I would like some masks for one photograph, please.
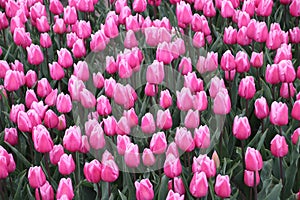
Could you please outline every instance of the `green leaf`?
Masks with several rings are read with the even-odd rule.
[[[118,191],[119,195],[121,198],[121,200],[127,200],[127,198],[119,189]]]
[[[282,183],[280,183],[278,184],[272,188],[271,192],[263,199],[268,200],[277,200],[275,199],[279,200],[280,199],[280,195],[282,188]]]
[[[5,142],[7,146],[9,146],[11,149],[23,163],[28,169],[31,165],[31,163],[24,157],[22,153],[21,153],[15,148],[9,144]]]
[[[21,195],[21,187],[22,189],[24,179],[27,173],[27,169],[24,170],[18,174],[20,177],[20,179],[18,179],[18,185],[14,198],[14,200],[17,200],[23,198],[19,195]]]
[[[159,192],[158,195],[158,199],[166,199],[168,192],[168,183],[169,179],[165,174],[161,179]]]

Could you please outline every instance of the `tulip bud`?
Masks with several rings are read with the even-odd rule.
[[[208,183],[207,178],[204,172],[196,172],[193,176],[193,177],[190,183],[189,189],[192,195],[197,198],[204,197],[207,195],[208,191]]]
[[[46,181],[46,177],[41,167],[36,166],[34,167],[30,167],[28,173],[28,177],[29,183],[32,188],[39,188],[44,185]]]
[[[65,179],[67,178],[62,178],[59,183],[57,190],[56,197],[58,199],[63,198],[61,197],[66,196],[66,199],[73,199],[74,195],[73,187],[72,184],[72,180],[69,178]]]
[[[228,175],[222,176],[219,174],[216,179],[215,187],[214,187],[216,195],[222,198],[226,198],[230,197],[231,192],[231,188],[230,184],[229,177]]]
[[[136,199],[139,200],[150,200],[154,199],[154,192],[153,187],[149,179],[143,179],[139,182],[137,181],[135,182],[136,194]]]
[[[281,136],[277,134],[272,140],[270,144],[271,144],[270,150],[271,148],[271,153],[276,157],[283,157],[288,154],[288,146],[286,142],[286,140],[284,136]]]

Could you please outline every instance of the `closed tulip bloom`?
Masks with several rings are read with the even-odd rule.
[[[232,54],[230,50],[227,50],[222,56],[220,66],[221,64],[221,69],[225,71],[230,71],[235,69],[236,67],[234,56]]]
[[[194,132],[194,140],[196,147],[204,149],[209,147],[210,145],[210,131],[207,125],[202,126],[202,124],[200,127],[195,129]]]
[[[37,111],[33,109],[29,109],[27,112],[28,117],[31,123],[31,127],[34,127],[40,124],[42,124],[42,120]]]
[[[27,56],[29,64],[34,65],[38,65],[42,63],[44,59],[43,53],[42,52],[39,46],[37,45],[31,44],[30,47],[26,47],[27,52]]]
[[[35,197],[37,200],[47,199],[49,200],[53,200],[54,198],[54,192],[52,187],[47,180],[46,183],[38,189],[37,187],[35,190]],[[40,198],[40,193],[41,195],[41,199]]]
[[[228,175],[223,176],[219,174],[216,179],[215,187],[214,187],[216,195],[222,198],[226,198],[230,197],[231,191],[231,189],[229,177]]]
[[[44,121],[45,126],[49,128],[56,128],[58,123],[58,118],[54,111],[52,110],[47,110],[45,114]]]
[[[36,82],[37,80],[37,76],[36,72],[32,70],[28,70],[25,77],[25,83],[28,88],[32,88]]]
[[[58,34],[62,34],[66,32],[66,24],[65,24],[63,19],[62,18],[58,18],[55,20],[55,24],[53,25],[53,29],[54,33]]]
[[[192,195],[197,198],[204,197],[207,195],[208,191],[208,183],[207,178],[204,172],[196,172],[193,176],[193,177],[190,183],[189,189]]]
[[[236,65],[236,69],[238,73],[241,73],[249,71],[250,67],[250,62],[249,62],[247,53],[243,52],[244,51],[240,51],[236,54],[235,61]]]
[[[237,44],[238,44],[242,46],[249,45],[252,41],[252,39],[247,36],[247,27],[244,26],[240,28],[237,33]]]
[[[234,70],[226,71],[225,72],[225,79],[229,81],[233,81],[235,77],[236,72],[235,68]]]
[[[63,146],[59,144],[60,145],[54,145],[52,149],[49,153],[50,160],[51,164],[56,165],[57,165],[59,161],[61,156],[64,154],[64,150]]]
[[[195,72],[188,72],[187,75],[184,75],[184,87],[188,88],[192,91],[190,92],[198,92],[203,90],[204,89],[203,85],[203,81],[199,78],[198,79]]]
[[[262,119],[266,118],[269,114],[269,107],[267,102],[265,98],[263,97],[261,97],[257,99],[256,100],[254,104],[255,110],[255,114],[258,119]]]
[[[185,119],[184,123],[186,128],[196,128],[198,127],[200,123],[199,112],[198,110],[194,111],[191,109],[190,109],[187,114],[185,118]]]
[[[279,62],[278,66],[279,74],[279,78],[281,82],[285,82],[290,83],[294,81],[296,77],[296,73],[292,63],[291,60],[283,60]]]
[[[240,117],[236,116],[234,119],[233,128],[233,134],[237,139],[244,140],[248,138],[251,134],[251,128],[247,117]]]
[[[60,159],[58,163],[58,168],[59,172],[63,175],[68,175],[72,173],[75,169],[75,163],[73,159],[71,153],[70,155],[64,154],[60,157]]]
[[[277,49],[276,54],[274,59],[274,63],[277,64],[281,62],[283,60],[292,60],[292,53],[291,44],[283,44]],[[291,64],[286,61],[282,62],[289,65]]]
[[[55,62],[54,61],[51,65],[49,62],[48,66],[49,64],[49,69],[51,78],[54,80],[62,80],[60,79],[64,78],[65,74],[64,70],[59,63]]]
[[[178,25],[182,28],[184,28],[187,24],[191,23],[192,19],[192,13],[191,9],[190,4],[185,3],[184,1],[180,1],[176,6],[176,14],[178,21]]]
[[[250,62],[253,67],[258,68],[262,67],[263,63],[263,52],[258,53],[256,52],[252,52],[252,53],[251,57]]]
[[[71,6],[68,6],[64,8],[64,18],[63,18],[65,23],[69,25],[75,24],[77,20],[77,15],[76,8]]]
[[[183,57],[180,62],[178,67],[178,71],[182,73],[183,75],[187,75],[190,72],[192,72],[192,66],[191,59],[188,57]]]
[[[271,15],[272,12],[273,0],[263,0],[261,1],[260,1],[257,8],[256,7],[256,12],[258,16],[262,16],[266,17]]]
[[[140,159],[139,150],[137,145],[132,143],[128,143],[130,144],[127,144],[125,152],[124,157],[125,162],[128,167],[134,168],[138,167],[140,163]]]
[[[177,106],[180,110],[187,111],[192,108],[193,108],[193,97],[189,88],[183,87],[180,92],[176,91],[177,101]]]
[[[45,16],[41,16],[41,17],[37,19],[36,24],[36,26],[39,32],[44,33],[49,31],[50,30],[50,26],[47,20],[47,17]]]
[[[103,153],[101,163],[102,164],[101,177],[103,181],[108,182],[113,182],[118,179],[119,175],[119,169],[117,165],[114,160],[114,158],[107,150]]]
[[[297,128],[293,133],[291,137],[292,142],[295,146],[297,144],[299,139],[300,133],[300,128]]]
[[[118,135],[117,138],[117,148],[118,152],[120,155],[124,155],[125,153],[127,144],[131,143],[130,138],[126,135]]]
[[[289,38],[292,43],[299,43],[300,41],[300,31],[299,27],[294,27],[293,29],[289,29]]]
[[[102,73],[98,72],[99,73],[93,73],[93,83],[96,88],[101,89],[104,85],[104,81],[105,81],[103,76]]]
[[[193,37],[193,46],[197,47],[195,48],[200,48],[205,46],[205,38],[203,33],[201,32],[196,32]]]
[[[135,108],[130,108],[132,109],[126,110],[123,112],[123,116],[127,119],[128,123],[128,124],[130,127],[134,127],[138,125],[138,117],[134,109]]]
[[[132,6],[134,11],[138,13],[144,12],[146,9],[147,5],[147,1],[145,0],[134,0]]]
[[[164,172],[167,177],[172,178],[176,177],[180,175],[182,171],[182,167],[180,161],[180,159],[176,157],[171,153],[170,153],[166,155],[166,159],[164,165]]]
[[[224,33],[223,40],[225,44],[236,44],[237,40],[237,30],[235,29],[231,26],[227,27],[226,26]],[[225,0],[227,1],[229,0]]]
[[[246,100],[253,98],[256,92],[254,78],[251,76],[246,76],[246,77],[242,79],[239,85],[238,92],[239,96],[241,96],[243,98],[248,99]]]
[[[18,133],[16,128],[5,128],[4,131],[4,141],[8,143],[13,146],[15,146],[18,142]]]
[[[103,116],[107,115],[111,113],[111,106],[109,101],[107,97],[103,95],[101,95],[97,100],[97,111],[99,115]]]
[[[174,177],[173,180],[170,180],[168,183],[168,189],[173,191],[179,194],[184,196],[185,192],[186,192],[185,189],[184,184],[182,180],[182,178],[178,177]],[[173,182],[174,182],[174,189],[173,186],[172,181]]]
[[[6,72],[10,70],[10,67],[8,63],[6,63],[8,62],[4,60],[0,60],[0,78],[4,78],[6,74]]]
[[[58,90],[56,88],[55,90],[51,90],[53,91],[51,92],[46,96],[45,100],[45,104],[49,106],[53,106],[56,105],[57,93]]]
[[[66,123],[65,114],[64,116],[63,114],[58,117],[59,122],[57,126],[57,129],[60,130],[64,130],[66,127]]]
[[[254,171],[250,171],[246,170],[244,172],[244,183],[249,187],[254,187]],[[255,174],[256,176],[256,186],[258,186],[260,182],[260,178],[259,173],[257,170]]]
[[[224,0],[223,2],[222,0],[221,9],[221,14],[223,18],[229,18],[233,16],[235,12],[233,11],[235,11],[231,1],[229,0]]]
[[[294,83],[282,83],[281,87],[280,88],[280,96],[287,99],[293,97],[295,95],[296,89],[293,84]]]
[[[273,156],[278,157],[283,157],[288,154],[288,146],[286,142],[286,140],[284,136],[281,136],[277,134],[272,140],[270,144],[271,146],[270,145],[271,154],[272,152]]]
[[[40,166],[36,166],[34,167],[30,167],[28,172],[28,176],[29,184],[32,188],[39,188],[44,185],[46,181],[46,177],[41,167]]]
[[[170,93],[169,90],[166,89],[166,90],[161,91],[160,95],[160,99],[159,103],[161,107],[165,109],[171,106],[172,104],[172,98]]]
[[[292,113],[291,111],[291,116],[295,119],[299,121],[300,119],[300,100],[296,100],[294,104],[293,103]]]
[[[186,129],[185,127],[181,127],[176,129],[175,140],[176,145],[183,151],[190,152],[195,148],[195,145],[191,132]]]
[[[104,132],[101,126],[99,125],[101,124],[97,124],[93,129],[89,137],[89,139],[91,147],[97,150],[104,148],[106,143],[104,136]]]
[[[86,162],[83,169],[85,178],[90,182],[93,183],[99,183],[101,179],[101,163],[97,160],[95,159],[89,163]]]
[[[257,171],[261,170],[263,166],[263,162],[262,157],[259,151],[253,148],[249,147],[248,147],[245,154],[245,166],[247,170],[253,171]]]
[[[17,105],[12,105],[10,112],[10,116],[9,118],[12,122],[17,123],[18,115],[19,112],[21,111],[25,112],[25,108],[24,104],[15,104]]]
[[[270,122],[275,125],[282,126],[287,125],[288,123],[288,108],[286,104],[281,102],[273,102],[271,105],[270,118]]]
[[[9,174],[7,167],[7,160],[5,156],[0,155],[0,170],[1,168],[0,174],[0,178],[3,179],[7,178]]]
[[[117,37],[119,33],[118,26],[117,22],[112,18],[114,17],[107,17],[105,21],[104,30],[105,35],[109,38],[115,38]]]
[[[181,195],[178,193],[173,192],[173,190],[169,190],[168,194],[166,198],[166,200],[184,200],[184,195]]]
[[[73,48],[73,44],[79,39],[77,35],[75,34],[77,33],[72,32],[71,33],[67,33],[66,35],[67,39],[67,47],[71,49]]]
[[[85,154],[89,152],[90,150],[90,146],[88,138],[88,136],[84,135],[82,137],[82,142],[80,150],[80,153],[84,153]]]
[[[91,33],[91,26],[89,20],[88,22],[81,20],[74,25],[76,25],[76,29],[75,31],[77,35],[80,39],[85,39],[89,37],[90,37]]]
[[[278,84],[280,81],[279,72],[279,68],[278,64],[274,64],[270,65],[267,65],[265,77],[266,78],[266,82],[270,83],[271,84]]]
[[[38,100],[34,91],[35,90],[27,90],[25,96],[25,104],[27,108],[30,108],[33,102],[38,102]]]
[[[107,38],[104,33],[105,32],[98,30],[100,31],[98,31],[94,34],[91,35],[91,39],[92,38],[90,43],[90,47],[92,52],[99,52],[105,49],[106,48]]]
[[[49,8],[50,12],[54,14],[54,15],[58,15],[62,14],[64,8],[62,4],[59,0],[50,0],[50,4]]]
[[[208,178],[212,177],[216,175],[216,165],[214,160],[209,158],[206,154],[204,155],[199,155],[198,158],[194,157],[193,159],[192,170],[193,173],[200,172],[204,172]]]
[[[85,89],[83,89],[80,93],[80,101],[83,107],[86,108],[94,108],[96,104],[96,99],[94,95],[95,94],[92,94],[89,90]]]
[[[153,153],[150,149],[146,148],[143,151],[142,158],[143,164],[148,167],[152,166],[154,165],[156,161],[155,157]]]
[[[143,117],[141,123],[141,128],[144,133],[151,134],[155,132],[156,128],[154,119],[152,114],[150,113],[146,113]]]
[[[65,132],[65,134],[63,138],[63,145],[65,149],[71,152],[75,152],[80,150],[82,140],[81,139],[81,134],[80,127],[74,126],[70,126]]]
[[[121,14],[120,13],[123,7],[127,6],[127,1],[125,0],[117,0],[115,3],[115,10],[117,14]]]
[[[157,112],[157,116],[156,123],[157,127],[164,130],[170,129],[172,126],[172,117],[170,113],[169,109],[168,109],[164,111],[160,110]]]
[[[204,3],[203,10],[203,14],[207,17],[214,17],[216,14],[215,5],[214,7],[213,1],[206,1],[208,2]]]
[[[211,81],[210,85],[209,92],[210,97],[214,99],[217,95],[217,94],[222,88],[225,89],[226,89],[224,82],[224,80],[219,78],[216,76],[212,78]]]
[[[0,28],[1,30],[6,28],[10,25],[9,24],[7,17],[6,18],[6,13],[2,12],[0,12]],[[11,1],[9,2],[14,2],[12,1]]]
[[[69,178],[65,179],[67,178],[61,178],[57,189],[56,198],[58,199],[65,195],[67,199],[73,199],[74,195],[73,187],[72,184],[72,180]]]
[[[281,29],[279,24],[278,23],[274,23],[272,24],[271,25],[270,31],[269,33],[266,42],[266,46],[270,49],[274,50],[280,47],[280,46],[283,42],[283,33]]]
[[[76,76],[72,75],[71,76],[70,80],[69,78],[68,86],[68,90],[70,95],[72,99],[72,101],[80,101],[80,93],[85,87],[85,86],[82,80],[79,80]]]
[[[72,109],[72,104],[70,96],[67,94],[65,95],[64,93],[60,93],[57,97],[56,106],[57,110],[61,113],[67,113],[71,111]]]
[[[23,111],[20,111],[17,116],[17,122],[19,130],[23,132],[30,132],[32,128],[32,124],[27,113]]]
[[[77,39],[73,45],[72,52],[75,58],[80,58],[86,55],[86,50],[84,42],[82,39],[78,39],[78,41]]]
[[[268,30],[267,26],[265,22],[259,22],[257,23],[255,28],[256,28],[255,32],[254,39],[256,42],[266,42],[268,35]]]
[[[224,115],[228,114],[230,112],[231,108],[231,102],[230,98],[226,89],[221,89],[217,94],[214,100],[213,106],[214,112],[215,114]]]
[[[103,119],[104,127],[104,131],[106,135],[111,136],[115,135],[116,133],[117,122],[115,118],[113,116],[109,116],[105,119]]]
[[[164,78],[164,66],[163,62],[158,62],[156,59],[152,64],[148,66],[146,74],[146,79],[148,83],[154,84],[158,84],[162,83],[162,82]]]
[[[139,182],[137,181],[135,182],[136,194],[136,199],[139,200],[150,200],[154,199],[154,192],[153,187],[149,179],[143,179]]]
[[[46,153],[50,152],[53,148],[53,142],[51,137],[47,129],[42,125],[38,125],[35,127],[33,127],[32,135],[32,139],[34,143],[34,146],[35,150],[41,153]]]
[[[159,132],[155,134],[154,134],[151,139],[150,145],[150,149],[153,153],[157,154],[161,154],[165,153],[165,152],[167,148],[167,142],[166,137],[164,132]]]
[[[48,33],[42,33],[40,36],[40,45],[44,48],[48,48],[52,46],[52,42],[50,37]]]
[[[299,17],[300,15],[300,10],[299,12],[300,5],[300,1],[298,0],[292,0],[292,1],[289,7],[290,14],[294,17]]]
[[[76,5],[76,8],[81,12],[93,12],[94,10],[94,5],[92,0],[79,0]]]
[[[62,67],[67,68],[71,67],[73,64],[73,59],[70,52],[66,49],[64,48],[59,49],[61,50],[57,50],[58,60],[58,62]]]
[[[124,41],[124,47],[130,49],[134,47],[137,47],[138,46],[138,42],[136,37],[134,31],[130,30],[128,31],[127,31]]]
[[[157,48],[156,55],[156,60],[160,61],[158,62],[163,62],[165,64],[170,64],[173,59],[173,57],[170,47],[169,43],[165,42],[161,43],[160,43]]]

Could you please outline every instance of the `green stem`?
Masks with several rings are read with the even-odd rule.
[[[256,173],[258,172],[254,171],[254,200],[257,200],[257,188],[256,181],[257,183],[256,177]]]
[[[284,177],[283,168],[283,164],[282,164],[283,162],[283,158],[281,156],[279,159],[280,171],[280,175],[283,187],[284,187]],[[282,191],[284,191],[283,188]]]
[[[245,169],[245,149],[244,144],[245,146],[244,141],[245,140],[241,140],[241,144],[242,156],[243,162],[242,160],[243,165],[243,169]]]
[[[101,191],[100,182],[96,184],[97,186],[98,192],[98,196],[99,200],[101,200]]]

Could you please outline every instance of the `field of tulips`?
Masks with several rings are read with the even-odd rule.
[[[145,200],[240,199],[293,199],[300,200],[300,47],[300,0],[94,0],[0,0],[0,200],[38,199],[43,200],[62,199]]]

